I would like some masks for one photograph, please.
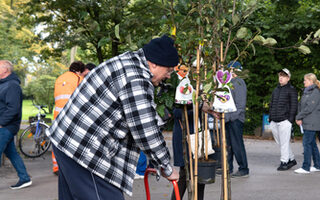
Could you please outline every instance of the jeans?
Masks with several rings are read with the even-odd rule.
[[[147,159],[145,154],[141,151],[140,150],[140,154],[136,170],[136,173],[140,175],[144,175],[145,172],[147,167]]]
[[[249,172],[247,159],[246,152],[243,140],[243,128],[244,124],[239,120],[234,120],[236,121],[231,121],[226,123],[226,136],[228,155],[228,159],[229,169],[231,173],[233,170],[233,157],[235,156],[237,162],[239,166],[239,171],[248,174]]]
[[[320,169],[320,157],[318,148],[316,143],[316,139],[315,137],[316,131],[314,131],[304,130],[303,141],[304,155],[304,159],[303,163],[302,168],[307,171],[310,171],[311,161],[311,156],[312,158],[314,163],[314,167],[318,169]]]
[[[20,180],[21,181],[29,181],[30,179],[29,175],[28,175],[24,164],[22,159],[18,153],[15,146],[14,140],[14,136],[8,129],[4,128],[0,128],[0,156],[3,153],[8,157],[15,169]],[[0,162],[1,164],[1,159]]]
[[[173,154],[174,162],[174,166],[183,167],[184,165],[183,146],[182,138],[183,136],[180,121],[182,124],[182,119],[184,110],[179,108],[175,108],[173,111],[174,120],[173,133],[172,140]],[[194,132],[193,119],[193,113],[192,109],[189,109],[188,112],[188,118],[189,124],[190,134],[193,134]],[[189,150],[187,149],[186,149],[187,151]]]

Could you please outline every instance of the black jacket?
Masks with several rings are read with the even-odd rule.
[[[3,79],[0,79],[0,125],[3,127],[8,129],[12,134],[16,134],[19,130],[22,114],[22,93],[20,85],[20,81],[17,75],[13,73],[12,72],[9,76]]]
[[[274,90],[272,94],[271,102],[269,108],[269,121],[280,122],[285,120],[289,120],[292,124],[294,122],[296,113],[297,113],[298,101],[298,97],[296,89],[289,83],[283,86],[278,85]]]

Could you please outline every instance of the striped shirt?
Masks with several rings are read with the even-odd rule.
[[[171,175],[172,169],[170,163],[170,155],[163,136],[158,125],[159,121],[159,117],[156,112],[156,106],[154,102],[154,87],[151,81],[152,76],[142,49],[134,52],[127,52],[104,62],[88,74],[75,91],[52,125],[46,133],[57,148],[73,159],[79,164],[93,173],[119,188],[128,195],[132,196],[132,186],[140,149],[147,154],[149,158],[160,167],[167,176]]]

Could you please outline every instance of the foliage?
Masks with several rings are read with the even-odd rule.
[[[49,113],[52,113],[54,105],[54,84],[56,77],[55,77],[48,75],[44,75],[31,82],[24,88],[24,92],[25,94],[33,97],[35,101],[36,104],[41,105],[47,105],[49,110]]]
[[[97,0],[88,1],[76,0],[72,0],[68,1],[62,0],[51,1],[47,0],[29,0],[31,1],[23,5],[24,10],[21,14],[22,23],[42,25],[43,31],[39,33],[40,37],[45,41],[55,45],[54,52],[58,54],[62,52],[66,49],[70,49],[74,46],[79,46],[87,56],[91,57],[95,56],[101,64],[104,59],[117,55],[127,48],[135,49],[145,41],[150,38],[150,35],[158,35],[162,12],[152,12],[160,9],[160,5],[158,1],[148,0],[137,0],[133,1],[127,0],[113,0],[109,1]],[[45,50],[42,54],[47,55]]]

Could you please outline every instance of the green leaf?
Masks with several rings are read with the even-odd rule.
[[[104,46],[110,42],[110,38],[109,37],[105,37],[101,39],[98,43],[98,47],[100,47]]]
[[[236,36],[237,38],[242,39],[246,37],[248,33],[248,29],[244,27],[242,27],[237,31]]]
[[[314,38],[320,38],[320,29],[318,29],[314,35]]]
[[[157,107],[156,109],[158,113],[161,117],[163,117],[165,113],[164,114],[165,105],[162,104],[158,106]]]
[[[240,20],[239,16],[238,15],[234,15],[232,18],[233,25],[236,25]]]
[[[277,44],[277,41],[273,38],[267,38],[263,43],[263,45],[273,46],[273,45]]]
[[[203,88],[204,93],[209,93],[209,91],[210,91],[212,86],[212,82],[211,82],[207,84],[203,87]]]
[[[118,23],[115,27],[115,34],[116,38],[120,40],[119,28],[119,24]]]
[[[253,51],[253,55],[257,54],[256,53],[256,50],[254,45],[251,43],[250,45]]]
[[[253,40],[261,44],[263,44],[265,40],[265,38],[264,37],[260,35],[256,35]]]
[[[300,45],[302,46],[298,47],[298,49],[301,53],[306,54],[310,54],[311,52],[310,48],[304,45]]]

